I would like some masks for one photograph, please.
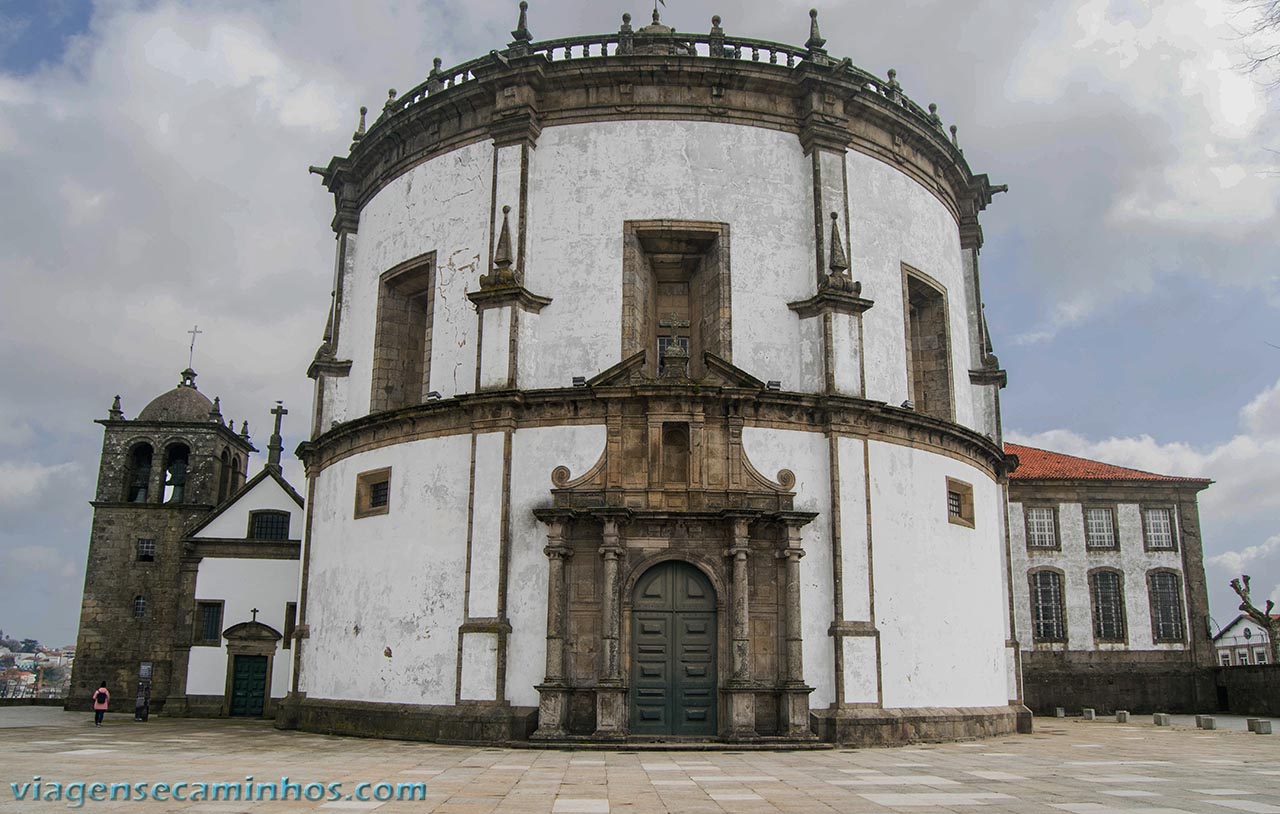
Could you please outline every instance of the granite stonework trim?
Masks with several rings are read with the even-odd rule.
[[[466,744],[509,744],[528,740],[536,725],[537,708],[487,704],[423,705],[302,698],[288,716],[278,718],[277,727],[294,729],[292,717],[296,715],[296,729],[324,734]]]
[[[1006,477],[1006,459],[1001,449],[985,436],[961,426],[874,401],[833,395],[804,394],[731,387],[638,384],[629,386],[572,388],[468,394],[365,417],[341,425],[297,448],[311,478],[339,461],[373,450],[422,439],[466,434],[495,427],[517,430],[521,428],[605,424],[608,411],[635,408],[647,413],[701,411],[704,415],[741,415],[744,426],[832,433],[905,446],[947,456],[974,466],[998,482]]]
[[[188,549],[184,556],[197,558],[226,558],[296,560],[300,559],[301,540],[275,541],[258,541],[239,538],[189,538],[184,541]]]
[[[974,176],[957,146],[949,141],[939,125],[929,125],[906,108],[865,87],[870,77],[841,65],[822,65],[806,62],[794,67],[696,57],[635,55],[631,56],[551,62],[540,56],[497,58],[472,70],[476,78],[436,92],[393,115],[380,117],[346,157],[335,157],[326,168],[316,168],[339,202],[356,201],[361,208],[381,187],[428,159],[469,144],[491,139],[500,145],[516,142],[531,145],[540,129],[555,125],[622,120],[694,120],[762,127],[794,133],[805,147],[835,147],[842,142],[903,172],[942,201],[959,224],[973,221],[966,244],[981,240],[975,217],[991,200],[992,189],[985,176]],[[506,138],[511,110],[510,95],[516,95],[524,136]]]
[[[814,730],[820,739],[846,746],[864,747],[898,745],[914,742],[934,742],[991,737],[1032,731],[1032,716],[1030,710],[1020,705],[1005,706],[942,708],[893,708],[887,709],[850,706],[840,710],[816,710],[811,715]]]

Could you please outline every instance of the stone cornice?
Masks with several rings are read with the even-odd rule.
[[[202,558],[226,558],[300,560],[301,540],[278,541],[252,540],[241,538],[185,538],[184,543],[188,552],[183,556]]]
[[[820,315],[826,313],[840,313],[854,315],[863,313],[874,305],[874,301],[838,291],[823,291],[805,300],[788,303],[788,308],[796,312],[801,319]]]
[[[510,390],[468,394],[367,416],[337,426],[297,448],[311,478],[340,460],[372,450],[418,439],[470,433],[479,428],[498,426],[514,429],[566,425],[604,424],[611,410],[621,413],[637,407],[645,412],[701,411],[708,415],[733,415],[746,426],[835,433],[924,449],[953,457],[983,469],[996,480],[1006,477],[1007,460],[1002,450],[989,438],[959,425],[874,401],[835,395],[798,393],[735,387],[710,387],[694,382],[672,385],[657,382],[525,391]]]
[[[1007,386],[1007,371],[999,368],[986,368],[982,369],[969,371],[969,377],[971,384],[978,385],[995,385],[1002,389]]]
[[[467,297],[474,305],[479,312],[490,308],[514,305],[533,313],[537,313],[552,302],[553,299],[533,294],[521,285],[509,285],[483,289],[467,293]]]

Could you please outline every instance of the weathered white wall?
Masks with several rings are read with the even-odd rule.
[[[437,271],[433,318],[430,387],[446,397],[475,390],[477,315],[465,292],[477,289],[479,274],[488,272],[489,233],[493,159],[492,144],[484,141],[455,150],[424,163],[386,185],[360,212],[359,245],[350,279],[346,281],[344,316],[339,339],[338,359],[350,359],[353,364],[345,385],[349,390],[347,419],[368,414],[379,276],[397,264],[431,251],[436,251]]]
[[[1177,551],[1144,551],[1140,505],[1126,502],[1116,505],[1118,550],[1086,550],[1083,505],[1079,503],[1058,503],[1058,521],[1061,550],[1027,549],[1024,504],[1011,502],[1009,506],[1010,539],[1015,620],[1019,644],[1025,649],[1062,650],[1061,643],[1034,643],[1028,573],[1036,568],[1048,566],[1063,570],[1068,650],[1185,650],[1182,643],[1154,643],[1146,573],[1157,568],[1176,571],[1182,580],[1182,608],[1187,632],[1187,594],[1181,559],[1181,540],[1175,511],[1175,533],[1179,542]],[[1128,643],[1096,643],[1093,632],[1092,605],[1088,579],[1088,571],[1105,567],[1123,572],[1124,601]]]
[[[272,477],[266,477],[249,492],[240,497],[194,536],[198,538],[223,538],[244,539],[248,536],[250,511],[275,510],[288,512],[290,516],[289,537],[294,540],[301,539],[303,531],[304,511]]]
[[[535,686],[543,681],[545,673],[547,558],[542,551],[547,544],[546,527],[533,516],[534,507],[550,506],[551,472],[556,466],[566,466],[574,479],[585,474],[604,452],[605,426],[596,425],[521,429],[512,438],[510,557],[508,571],[508,598],[507,611],[512,630],[508,643],[507,678],[506,694],[513,705],[536,706],[539,699]]]
[[[303,650],[301,687],[310,697],[422,704],[454,704],[459,628],[463,618],[471,435],[461,435],[406,443],[353,456],[326,469],[316,478],[312,524],[308,616],[311,634]],[[356,473],[392,466],[389,514],[353,519]],[[386,647],[393,649],[390,659],[383,654]]]
[[[1000,493],[994,481],[974,467],[936,453],[871,440],[869,444],[874,582],[877,623],[881,636],[884,707],[917,707],[1005,705],[1008,699],[1004,640],[1006,610],[1001,588],[1000,549],[1004,545],[999,521]],[[947,476],[973,485],[975,528],[949,523],[946,496]]]
[[[745,427],[742,434],[743,449],[753,466],[768,478],[775,479],[781,469],[789,469],[796,475],[794,507],[797,511],[816,511],[820,515],[801,530],[805,555],[800,562],[804,673],[807,683],[815,689],[809,696],[810,708],[825,708],[834,701],[834,639],[827,634],[834,615],[831,546],[831,482],[827,439],[820,433]]]
[[[297,560],[218,558],[204,558],[200,564],[197,575],[195,597],[197,601],[224,601],[222,629],[253,620],[252,608],[259,608],[256,620],[284,634],[285,604],[296,601],[300,564]],[[225,638],[219,647],[196,646],[191,648],[187,679],[187,692],[191,695],[225,695],[227,653]],[[283,697],[289,689],[289,659],[291,652],[277,648],[272,671],[270,696],[277,698]]]
[[[480,316],[483,321],[480,380],[481,389],[506,387],[509,380],[509,359],[510,355],[512,306],[485,309]]]
[[[902,273],[902,262],[928,275],[947,289],[955,416],[958,423],[980,430],[975,421],[972,391],[967,372],[972,368],[964,276],[957,224],[944,205],[912,179],[879,160],[853,151],[847,153],[851,223],[851,274],[863,283],[862,295],[876,304],[863,315],[866,368],[866,397],[896,405],[908,398],[908,390]]]
[[[471,545],[468,579],[468,617],[495,618],[498,611],[499,567],[501,543],[502,485],[504,450],[504,432],[480,433],[475,437],[475,455],[474,494],[472,498]]]

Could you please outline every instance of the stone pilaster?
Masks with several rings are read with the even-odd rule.
[[[801,523],[787,523],[787,546],[776,555],[784,561],[784,603],[785,607],[784,646],[784,663],[780,717],[783,733],[786,737],[806,739],[814,737],[810,726],[808,697],[813,688],[806,685],[804,679],[801,598],[800,560],[804,555],[800,533]]]
[[[556,518],[548,521],[548,543],[543,552],[548,558],[547,623],[545,679],[537,688],[540,694],[539,711],[539,725],[532,738],[544,740],[562,739],[565,735],[568,716],[569,687],[566,678],[567,600],[566,565],[573,552],[563,540],[565,520]]]
[[[597,728],[593,736],[597,739],[620,739],[626,736],[626,688],[622,672],[620,646],[621,614],[620,581],[621,558],[625,552],[619,541],[618,519],[606,517],[603,522],[602,544],[599,549],[603,562],[603,578],[601,602],[601,658],[596,692]]]
[[[725,553],[731,560],[731,584],[730,588],[731,676],[726,685],[729,719],[727,737],[733,740],[754,739],[757,735],[755,728],[755,696],[752,680],[749,593],[749,519],[736,517],[733,522],[733,544]]]

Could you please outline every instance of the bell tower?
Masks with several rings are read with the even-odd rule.
[[[237,433],[232,422],[223,418],[219,399],[210,400],[196,387],[196,372],[189,367],[181,373],[179,385],[155,398],[130,421],[116,395],[106,418],[97,421],[105,429],[90,537],[76,658],[68,708],[85,707],[94,688],[103,680],[117,699],[131,698],[140,681],[150,681],[152,710],[162,710],[173,675],[184,675],[192,636],[195,568],[183,565],[181,548],[184,532],[236,492],[244,484],[252,447],[245,421]]]

